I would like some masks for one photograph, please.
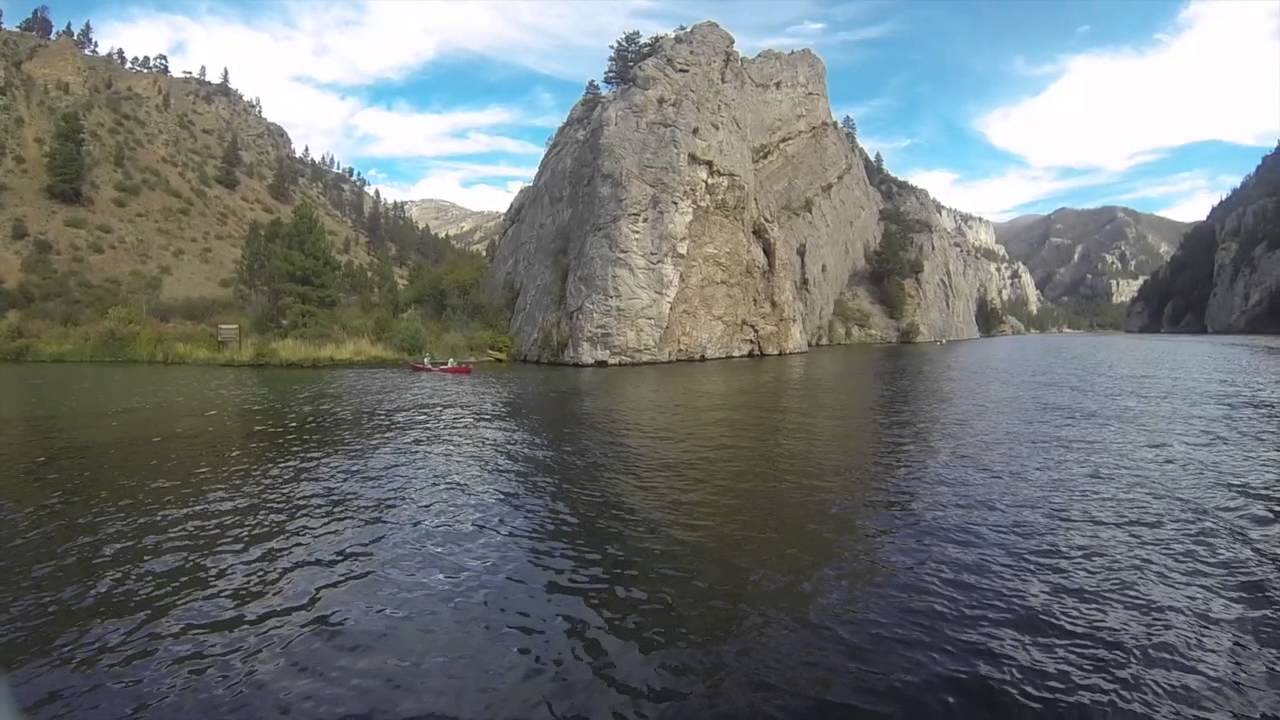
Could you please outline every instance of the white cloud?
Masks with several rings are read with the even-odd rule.
[[[1169,206],[1156,210],[1154,214],[1185,222],[1193,222],[1205,219],[1211,209],[1226,193],[1203,190],[1189,193]]]
[[[1161,178],[1144,178],[1137,181],[1133,190],[1116,195],[1112,199],[1117,202],[1149,198],[1157,198],[1207,192],[1217,195],[1225,195],[1233,185],[1239,182],[1239,178],[1225,175],[1214,176],[1204,171],[1187,171]]]
[[[474,210],[505,211],[517,192],[536,172],[536,168],[503,164],[442,162],[434,165],[418,181],[403,184],[379,182],[376,186],[384,197],[393,200],[408,200],[426,198],[444,199]]]
[[[806,20],[798,24],[786,28],[785,33],[814,33],[822,31],[827,27],[826,23]]]
[[[1165,178],[1140,181],[1136,189],[1112,197],[1116,202],[1138,199],[1164,197],[1181,194],[1205,188],[1208,181],[1204,173],[1192,172],[1179,173]]]
[[[856,29],[837,32],[831,37],[838,42],[858,42],[876,39],[887,36],[895,32],[898,28],[897,24],[891,21],[887,21],[861,27]]]
[[[280,15],[253,19],[159,13],[103,23],[100,43],[124,48],[131,54],[166,52],[175,71],[207,66],[209,77],[215,78],[226,61],[233,85],[247,97],[261,97],[265,115],[286,128],[299,149],[308,144],[316,154],[329,150],[345,161],[361,157],[440,157],[496,152],[538,154],[543,148],[508,135],[514,128],[551,125],[545,91],[535,93],[528,99],[542,110],[533,113],[507,108],[457,109],[441,112],[419,112],[407,107],[386,108],[370,103],[359,90],[345,90],[403,76],[444,52],[466,48],[480,49],[514,37],[533,14],[524,3],[505,8],[490,3],[369,3],[358,6],[335,4],[282,5]]]
[[[1076,28],[1075,32],[1078,34],[1083,34],[1087,33],[1091,30],[1091,26],[1087,24],[1083,24]]]
[[[869,154],[873,155],[878,152],[887,159],[892,159],[897,152],[913,144],[914,140],[910,138],[900,137],[884,137],[860,134],[858,141],[864,147]]]
[[[1203,220],[1213,205],[1226,195],[1240,179],[1224,175],[1212,176],[1208,173],[1194,171],[1175,174],[1166,178],[1143,181],[1137,189],[1116,197],[1117,201],[1152,198],[1172,198],[1167,205],[1155,211],[1156,214],[1187,222]]]
[[[1158,157],[1165,150],[1194,142],[1216,140],[1246,145],[1269,146],[1280,132],[1280,2],[1201,1],[1190,4],[1178,17],[1176,32],[1142,49],[1118,49],[1095,51],[1063,58],[1061,76],[1039,94],[988,113],[976,125],[993,145],[1018,155],[1033,167],[1103,168],[1118,171]]]
[[[484,110],[437,113],[386,110],[381,108],[365,108],[348,118],[355,137],[357,155],[368,157],[432,157],[470,155],[493,152],[540,154],[544,149],[525,141],[475,130],[514,122],[517,114],[506,108],[489,108]]]
[[[843,106],[838,109],[833,107],[833,116],[837,121],[847,115],[860,122],[866,116],[880,114],[893,105],[893,98],[883,97]]]
[[[1005,220],[1020,214],[1017,208],[1069,190],[1104,184],[1115,180],[1114,173],[1096,172],[1084,174],[1069,174],[1059,171],[1040,169],[1014,169],[999,175],[971,180],[961,179],[957,173],[945,170],[927,170],[907,173],[907,180],[926,189],[943,203],[996,221]]]

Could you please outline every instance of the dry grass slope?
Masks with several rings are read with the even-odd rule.
[[[266,189],[278,157],[290,151],[290,140],[282,128],[266,120],[237,93],[220,93],[215,85],[193,79],[129,72],[105,57],[84,56],[69,40],[47,42],[26,34],[0,30],[0,286],[14,287],[21,276],[21,263],[35,241],[43,238],[53,247],[50,255],[58,270],[98,280],[135,270],[163,277],[164,298],[230,297],[229,281],[249,223],[287,213],[289,206],[304,199],[319,208],[338,256],[364,263],[368,260],[366,239],[337,211],[320,188],[303,180],[288,204],[276,201]],[[79,207],[58,203],[45,194],[44,150],[59,112],[78,109],[84,119],[89,160],[86,203]],[[243,162],[239,187],[233,192],[213,183],[224,141],[230,132],[238,134]],[[12,231],[16,224],[26,228],[26,233]]]

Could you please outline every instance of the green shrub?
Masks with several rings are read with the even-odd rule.
[[[396,320],[386,339],[389,344],[395,349],[406,354],[416,355],[420,354],[426,349],[428,342],[427,334],[423,324],[415,319],[405,319]]]
[[[63,225],[68,228],[83,230],[87,229],[89,226],[89,222],[87,218],[81,215],[70,215],[63,218]]]
[[[104,223],[100,223],[95,226],[95,229],[99,232],[103,234],[109,234],[113,233],[113,227],[105,222]]]
[[[132,196],[140,195],[142,191],[142,185],[136,181],[132,181],[121,178],[112,185],[113,189],[119,193]]]
[[[97,240],[90,240],[86,246],[89,251],[95,254],[105,254],[105,247]]]
[[[888,279],[881,284],[881,299],[890,317],[896,320],[904,318],[908,303],[908,297],[905,285],[900,279]]]
[[[30,232],[23,218],[15,218],[12,222],[10,235],[12,240],[17,241],[21,241],[29,237]]]

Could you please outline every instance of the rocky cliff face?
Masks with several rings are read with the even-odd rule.
[[[888,302],[886,278],[876,278],[876,262],[853,272],[836,306],[827,334],[814,338],[814,344],[861,342],[925,341],[976,337],[979,332],[975,316],[978,303],[985,298],[993,306],[1007,309],[1020,306],[1028,313],[1036,313],[1041,299],[1027,267],[1010,258],[996,242],[994,228],[988,221],[942,206],[926,192],[867,164],[881,206],[880,221],[882,244],[900,234],[911,258],[919,263],[902,281],[903,293],[899,303]],[[1022,332],[1022,327],[1010,319],[1001,332]]]
[[[1129,308],[1125,330],[1144,332],[1280,333],[1280,148],[1279,144],[1244,181],[1210,212],[1206,220],[1193,228],[1167,265],[1156,272],[1141,286]]]
[[[1061,208],[1047,215],[1023,216],[995,226],[997,241],[1006,248],[1011,256],[1027,265],[1045,299],[1052,301],[1075,298],[1112,303],[1128,302],[1146,277],[1166,263],[1191,225],[1121,207],[1102,207],[1090,209]]]
[[[490,211],[478,211],[469,209],[448,201],[436,199],[422,199],[407,203],[407,211],[414,221],[429,228],[438,235],[445,236],[457,247],[479,253],[485,252],[491,242],[502,233],[502,213]]]
[[[881,215],[887,205],[868,177],[868,164],[832,121],[822,62],[810,51],[738,56],[731,37],[716,25],[705,23],[661,41],[655,54],[638,66],[634,83],[604,97],[583,97],[554,138],[532,185],[522,190],[505,217],[507,229],[495,248],[493,285],[515,300],[511,326],[517,356],[528,360],[577,364],[619,364],[800,352],[812,344],[899,338],[914,320],[917,339],[975,336],[974,303],[983,291],[1000,298],[1035,289],[1007,279],[1008,259],[986,260],[976,248],[982,234],[992,256],[1000,256],[989,223],[950,214],[925,196],[916,198],[923,221],[908,232],[910,245],[923,248],[906,304],[891,319],[881,306],[868,268],[882,237]]]

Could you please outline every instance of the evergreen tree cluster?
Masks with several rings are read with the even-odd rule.
[[[17,26],[18,31],[34,34],[38,37],[48,39],[52,36],[54,27],[47,5],[41,5],[33,9],[29,17],[23,19]]]
[[[444,321],[453,325],[501,328],[506,318],[504,311],[489,300],[483,286],[488,267],[482,257],[455,248],[439,237],[414,261],[406,288],[400,289],[387,247],[378,251],[367,267],[350,260],[340,264],[317,211],[306,202],[296,207],[288,219],[277,218],[265,224],[255,223],[248,230],[236,271],[237,294],[262,330],[310,336],[322,335],[351,313],[373,320],[375,332],[408,352],[422,350],[422,320]],[[386,232],[424,234],[402,212],[401,204],[388,205]]]
[[[611,51],[603,78],[604,83],[613,91],[634,83],[636,67],[655,53],[664,35],[654,35],[646,40],[638,30],[632,30],[624,33],[617,41],[610,46]]]
[[[334,254],[318,212],[311,205],[303,204],[295,208],[288,222],[276,217],[264,226],[255,222],[249,229],[237,269],[238,288],[241,295],[257,312],[260,319],[272,325],[305,326],[316,314],[335,307],[341,295],[339,284],[341,267]]]

